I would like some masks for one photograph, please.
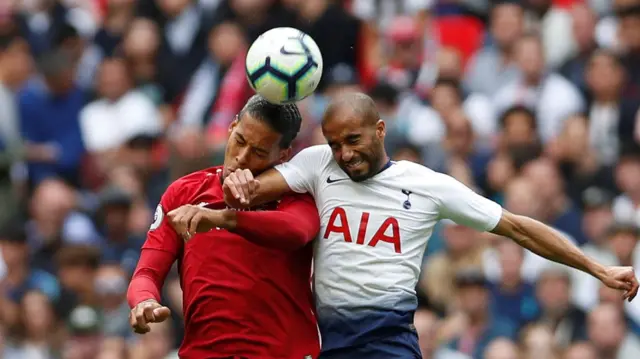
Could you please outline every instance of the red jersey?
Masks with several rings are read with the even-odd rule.
[[[311,196],[297,194],[283,197],[280,201],[255,210],[237,212],[237,227],[233,232],[223,229],[215,229],[209,232],[195,235],[186,243],[165,219],[167,212],[186,204],[201,205],[213,209],[226,209],[223,197],[220,166],[188,175],[174,182],[165,192],[157,209],[128,292],[129,303],[132,308],[143,300],[154,299],[160,302],[160,292],[165,278],[174,261],[178,260],[183,299],[185,334],[179,353],[180,358],[205,359],[209,358],[294,359],[317,358],[320,348],[310,281],[313,250],[311,242],[320,228],[318,213]]]

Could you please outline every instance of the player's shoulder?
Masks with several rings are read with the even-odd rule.
[[[402,174],[399,180],[409,182],[416,188],[435,191],[443,186],[449,185],[451,181],[455,181],[453,178],[446,174],[439,172],[417,163],[409,161],[398,161],[394,164],[398,166]]]
[[[190,173],[177,179],[169,185],[165,193],[166,195],[179,197],[182,198],[193,196],[198,194],[207,188],[209,183],[219,183],[219,180],[222,175],[222,166],[217,166]]]
[[[330,146],[326,144],[321,144],[319,145],[315,145],[307,147],[301,150],[296,156],[302,156],[319,161],[327,161],[331,160],[332,156],[332,152]]]

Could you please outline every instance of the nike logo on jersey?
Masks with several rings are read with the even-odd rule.
[[[345,180],[349,179],[347,178],[342,178],[336,179],[332,179],[330,175],[328,178],[327,176],[327,183],[329,184]]]

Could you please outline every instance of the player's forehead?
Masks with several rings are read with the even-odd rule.
[[[265,121],[245,111],[241,116],[235,129],[234,134],[251,145],[252,146],[269,151],[275,144],[279,143],[281,138],[281,134],[275,130]]]
[[[322,125],[323,132],[325,136],[335,138],[337,139],[346,137],[352,134],[360,134],[364,128],[365,122],[364,116],[357,111],[351,108],[345,106],[333,110],[324,117]]]

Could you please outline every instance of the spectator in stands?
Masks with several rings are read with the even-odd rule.
[[[534,324],[526,327],[521,331],[522,353],[522,359],[534,359],[538,358],[559,359],[557,347],[554,341],[554,335],[548,326],[539,324]]]
[[[585,339],[586,320],[586,316],[584,312],[576,307],[571,302],[571,280],[570,273],[565,269],[555,265],[551,265],[544,269],[541,273],[536,286],[536,297],[539,304],[540,311],[536,321],[549,327],[552,331],[556,344],[560,347],[565,347],[572,342]]]
[[[640,225],[640,181],[636,181],[640,176],[640,144],[633,142],[623,144],[620,153],[615,170],[615,180],[618,188],[622,193],[614,199],[613,207],[614,219],[619,222],[633,222],[637,225]]]
[[[101,319],[97,310],[90,306],[82,305],[74,309],[70,314],[66,324],[69,337],[65,342],[62,351],[62,356],[66,358],[79,359],[87,359],[95,357],[101,347],[102,336],[100,332],[101,324]]]
[[[633,141],[636,128],[636,122],[639,117],[640,99],[625,99],[622,92],[624,86],[625,72],[623,66],[618,57],[614,54],[605,50],[598,50],[593,54],[588,63],[586,74],[587,83],[592,99],[588,107],[589,115],[589,136],[592,147],[596,149],[600,162],[606,165],[611,165],[617,158],[622,143]]]
[[[80,125],[83,142],[92,160],[97,162],[96,168],[99,173],[103,173],[115,165],[117,151],[129,140],[139,135],[158,135],[162,128],[160,114],[151,100],[140,92],[132,89],[131,77],[126,63],[123,59],[112,58],[104,60],[99,69],[97,86],[99,98],[83,108],[80,114]]]
[[[584,191],[583,196],[583,230],[589,241],[582,248],[583,252],[593,258],[606,265],[613,265],[617,262],[617,258],[611,251],[609,246],[607,233],[613,221],[613,215],[611,207],[613,196],[611,193],[604,189],[596,187],[591,187]],[[575,304],[583,310],[587,311],[596,305],[598,301],[597,291],[599,287],[598,281],[586,274],[580,271],[572,271],[573,290],[572,299]]]
[[[570,12],[566,9],[557,5],[554,0],[525,0],[524,2],[527,9],[526,16],[526,26],[529,31],[539,32],[541,36],[541,43],[543,46],[543,50],[546,55],[546,64],[549,69],[555,69],[561,65],[575,53],[576,47],[572,32],[572,20]]]
[[[498,89],[516,79],[518,75],[518,70],[514,63],[513,50],[516,43],[524,31],[524,10],[521,4],[516,1],[503,0],[498,2],[492,7],[490,15],[490,34],[494,43],[481,50],[470,60],[465,77],[465,89],[471,92],[477,92],[487,96],[493,96]]]
[[[127,61],[132,79],[137,89],[146,95],[157,105],[163,104],[164,91],[157,82],[157,64],[155,60],[160,46],[160,36],[158,26],[151,20],[138,18],[131,22],[121,44],[123,54]]]
[[[519,355],[518,346],[512,341],[506,338],[497,338],[490,343],[487,347],[484,353],[484,359],[519,359]]]
[[[104,246],[102,249],[102,257],[105,261],[119,264],[128,275],[132,275],[140,255],[140,249],[144,241],[144,237],[138,236],[130,232],[130,218],[133,199],[129,193],[115,186],[111,186],[104,189],[99,196],[100,205],[99,214],[99,219],[104,239]]]
[[[589,128],[591,120],[585,117],[576,115],[567,119],[559,136],[547,144],[545,151],[548,156],[554,160],[562,175],[565,182],[572,185],[564,189],[575,205],[580,204],[582,193],[591,186],[599,186],[614,192],[615,188],[613,170],[611,166],[600,160],[597,150],[592,145],[590,140]]]
[[[8,315],[3,318],[5,323],[11,324],[17,321],[19,312],[16,308],[26,293],[32,290],[36,290],[46,295],[52,303],[56,301],[60,298],[60,288],[57,278],[51,274],[35,268],[30,267],[29,248],[27,244],[24,228],[17,222],[5,225],[0,234],[0,257],[5,269],[5,273],[0,276],[0,287],[4,288],[0,295],[5,299],[0,301],[3,307],[2,311]]]
[[[514,164],[518,169],[523,163],[519,160],[522,156],[530,153],[530,156],[534,158],[538,156],[541,150],[537,130],[537,122],[535,114],[533,111],[524,106],[517,105],[506,110],[500,117],[499,122],[501,131],[498,140],[498,151],[506,153],[514,160]]]
[[[438,331],[439,323],[438,316],[426,309],[420,308],[415,312],[414,324],[418,333],[421,351],[423,359],[469,359],[471,358],[457,351],[447,348],[438,346]]]
[[[68,315],[73,315],[72,311],[79,306],[95,306],[97,302],[96,288],[94,283],[100,261],[100,257],[98,249],[94,247],[83,245],[71,245],[62,248],[56,255],[57,272],[61,284],[65,292],[64,302],[60,304],[59,312],[63,314],[63,319]]]
[[[22,140],[20,136],[20,120],[18,108],[16,104],[16,95],[31,73],[33,63],[26,40],[14,33],[6,35],[0,35],[0,225],[11,218],[19,202],[18,190],[13,182],[11,172],[22,158]]]
[[[628,331],[621,312],[614,306],[610,304],[603,304],[594,309],[589,314],[587,325],[588,334],[590,342],[594,345],[600,358],[609,359],[623,359],[640,357],[640,340]]]
[[[585,79],[585,73],[588,61],[597,47],[595,36],[595,30],[598,18],[593,9],[587,4],[577,2],[573,4],[571,8],[572,26],[572,35],[577,47],[577,53],[567,61],[560,67],[559,72],[561,74],[576,86],[582,92],[583,96],[587,96],[587,91]]]
[[[640,1],[636,0],[613,0],[613,8],[616,14],[619,25],[618,32],[624,53],[623,62],[626,69],[627,80],[624,92],[625,97],[640,100],[640,65]]]
[[[92,222],[86,215],[78,211],[77,195],[72,188],[60,181],[52,179],[44,180],[34,191],[30,203],[30,219],[27,225],[27,235],[29,246],[32,252],[32,262],[34,266],[50,273],[55,273],[54,257],[57,251],[65,245],[71,243],[98,244],[99,238]]]
[[[31,83],[20,95],[19,103],[22,133],[26,141],[26,158],[28,162],[28,173],[30,182],[34,185],[49,177],[60,177],[76,187],[80,185],[80,167],[85,151],[80,129],[79,114],[85,103],[85,95],[74,83],[74,75],[70,57],[64,52],[58,51],[44,56],[39,60],[39,68],[44,77],[44,83],[38,82]]]
[[[497,317],[504,318],[509,318],[517,328],[521,328],[534,319],[538,313],[538,305],[536,301],[534,286],[526,282],[522,277],[522,267],[524,259],[524,250],[512,241],[501,238],[496,245],[501,269],[501,274],[500,281],[495,283],[491,283],[490,287],[493,307],[493,312]]]
[[[580,342],[573,344],[566,349],[561,359],[598,359],[598,354],[595,348],[591,343],[585,342]]]
[[[544,143],[558,135],[566,118],[571,115],[581,112],[584,108],[584,102],[578,89],[563,77],[553,72],[547,73],[544,50],[540,38],[532,33],[520,38],[514,48],[514,59],[522,75],[501,87],[495,95],[494,102],[498,113],[502,113],[511,106],[518,105],[524,105],[536,112],[538,132]]]
[[[550,160],[542,158],[530,162],[522,169],[522,173],[533,181],[538,188],[537,194],[545,204],[545,209],[543,213],[543,221],[570,236],[572,240],[580,245],[586,244],[587,240],[582,230],[582,214],[580,210],[567,195],[564,188],[564,182],[555,164]]]
[[[456,274],[464,269],[472,269],[481,270],[481,246],[479,242],[479,233],[473,230],[450,221],[443,221],[443,233],[445,245],[445,250],[440,253],[436,254],[427,261],[422,272],[423,277],[420,282],[421,288],[427,296],[432,304],[441,311],[448,312],[456,308],[456,304],[451,299],[456,297],[456,287],[455,282]]]
[[[113,337],[130,338],[133,334],[130,329],[129,324],[129,309],[126,298],[127,283],[129,276],[117,262],[113,264],[104,264],[99,267],[96,274],[94,284],[100,310],[100,317],[104,318],[101,324],[101,333],[107,337]]]
[[[56,343],[56,334],[59,333],[61,328],[57,325],[57,321],[51,304],[47,296],[36,290],[27,292],[22,299],[20,311],[21,319],[20,330],[13,333],[20,333],[15,347],[14,357],[10,356],[5,357],[6,359],[33,358],[53,359],[60,343]]]
[[[456,349],[463,353],[471,356],[475,359],[481,359],[486,347],[496,338],[501,337],[514,338],[516,333],[516,328],[508,321],[503,318],[499,318],[490,314],[490,293],[488,289],[488,283],[480,271],[464,271],[456,274],[455,279],[457,290],[457,300],[459,301],[460,309],[466,318],[466,324],[450,344],[450,348]]]

